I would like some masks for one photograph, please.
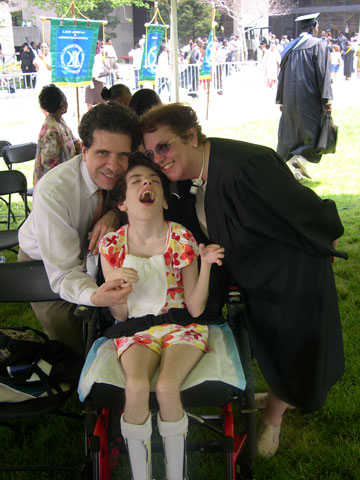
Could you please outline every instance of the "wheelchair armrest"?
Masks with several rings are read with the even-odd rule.
[[[228,320],[235,320],[238,314],[245,311],[245,307],[244,300],[242,293],[237,287],[229,287],[228,298],[226,305],[227,309],[227,314]]]
[[[93,313],[96,307],[89,306],[83,305],[78,305],[75,310],[74,312],[74,316],[83,322],[88,323],[91,321]]]

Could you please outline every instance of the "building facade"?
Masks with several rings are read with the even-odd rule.
[[[341,32],[349,38],[359,31],[360,19],[360,0],[297,0],[288,14],[270,17],[270,27],[272,32],[278,37],[286,35],[290,38],[295,38],[301,33],[298,23],[294,21],[297,16],[313,13],[320,13],[318,18],[320,31],[331,29],[333,38],[337,38]]]
[[[33,41],[37,44],[43,41],[50,43],[50,21],[41,21],[41,17],[57,17],[55,10],[40,10],[39,8],[29,4],[26,0],[12,0],[10,3],[0,0],[0,28],[0,42],[2,45],[3,51],[6,55],[10,55],[14,53],[14,48],[18,51],[22,44],[26,42],[29,43]],[[145,28],[144,24],[149,20],[148,10],[144,8],[135,8],[131,6],[123,6],[114,10],[113,15],[118,17],[119,22],[114,31],[111,32],[105,28],[105,37],[111,33],[116,35],[112,42],[118,56],[127,56],[129,51],[133,48],[135,42],[139,40],[145,32]],[[91,19],[91,11],[88,14]],[[100,39],[103,33],[100,32]]]

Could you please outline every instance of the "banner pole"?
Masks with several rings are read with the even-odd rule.
[[[215,52],[213,51],[212,59],[211,64],[212,62],[211,69],[210,78],[208,87],[207,104],[206,116],[206,120],[208,120],[209,109],[210,97],[210,91],[212,82],[213,72],[213,67]],[[215,14],[215,5],[213,1],[212,5],[211,20],[211,27],[213,30],[213,42],[215,42],[215,30],[214,26]]]
[[[80,115],[79,98],[79,88],[80,87],[76,86],[76,98],[77,116],[77,120],[79,126],[80,120]],[[74,0],[72,0],[71,4],[72,12],[73,19],[75,19],[75,7]]]

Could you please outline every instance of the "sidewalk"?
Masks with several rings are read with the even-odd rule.
[[[280,116],[279,106],[275,104],[276,84],[272,89],[266,88],[265,80],[255,68],[247,72],[237,72],[227,78],[224,82],[224,95],[218,95],[215,91],[210,93],[210,98],[208,120],[206,120],[207,102],[207,93],[200,89],[199,98],[194,100],[186,95],[186,91],[180,91],[180,100],[190,103],[197,112],[201,123],[205,128],[207,124],[226,126],[262,119],[272,119],[278,123]],[[30,142],[36,142],[44,117],[38,105],[37,90],[19,90],[14,94],[0,93],[1,110],[0,119],[0,140],[9,140],[12,144]],[[353,106],[360,106],[360,80],[353,76],[350,81],[346,81],[341,78],[333,85],[334,100],[333,105],[335,109]],[[72,87],[62,87],[68,100],[69,107],[68,112],[64,117],[76,137],[77,135],[76,89]],[[80,115],[84,114],[87,109],[84,99],[84,88],[79,88],[79,99]]]

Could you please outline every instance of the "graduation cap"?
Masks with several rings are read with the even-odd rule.
[[[295,19],[296,22],[300,22],[300,26],[302,29],[307,28],[312,26],[316,26],[318,24],[317,17],[321,14],[319,13],[312,13],[314,14],[309,14],[300,16]]]

